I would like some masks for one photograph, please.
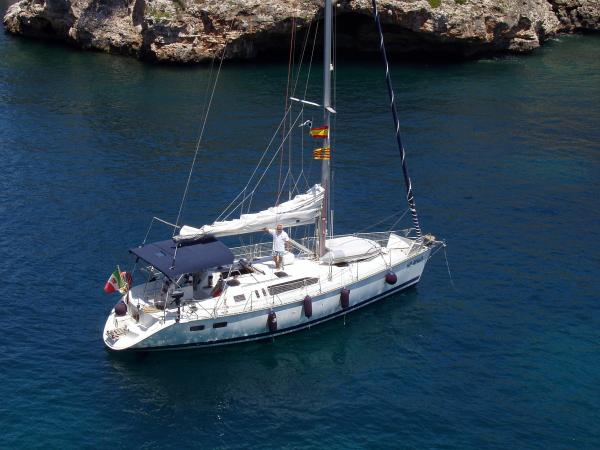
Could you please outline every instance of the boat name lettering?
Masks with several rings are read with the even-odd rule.
[[[408,261],[407,267],[409,267],[413,265],[417,264],[423,261],[424,259],[424,257],[422,256],[420,257],[415,259],[409,262]]]

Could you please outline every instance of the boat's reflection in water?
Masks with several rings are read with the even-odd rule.
[[[417,287],[372,305],[343,318],[339,318],[313,328],[267,341],[195,350],[119,354],[107,353],[108,361],[122,379],[121,386],[130,395],[141,399],[145,409],[149,404],[156,408],[173,408],[189,406],[202,406],[213,410],[215,414],[226,405],[234,403],[249,406],[273,407],[281,402],[288,404],[308,389],[314,399],[317,391],[335,388],[350,374],[368,373],[387,366],[392,351],[395,357],[419,353],[419,336],[431,326],[427,309],[419,305]],[[383,333],[393,344],[384,349],[376,347]]]

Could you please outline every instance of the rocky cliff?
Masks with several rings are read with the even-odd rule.
[[[35,37],[57,39],[84,48],[132,55],[144,59],[165,62],[194,63],[209,60],[227,45],[227,58],[243,59],[281,55],[289,49],[291,31],[296,28],[298,41],[310,30],[318,26],[322,13],[322,1],[316,0],[21,0],[10,7],[3,20],[7,32]],[[557,33],[581,30],[600,30],[600,0],[379,0],[379,5],[390,53],[416,56],[473,57],[498,52],[529,52]],[[337,48],[342,52],[365,54],[377,52],[375,29],[372,21],[370,0],[339,0],[336,5]]]

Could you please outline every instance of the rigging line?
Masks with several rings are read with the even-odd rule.
[[[176,225],[159,218],[159,217],[154,216],[151,221],[143,241],[141,245],[145,244],[148,238],[150,232],[152,228],[155,221],[157,221],[164,224],[174,228],[175,229],[180,228],[182,227],[176,226]]]
[[[302,68],[311,35],[312,25],[312,21],[311,21],[307,30],[305,36],[297,72],[295,77],[294,86],[292,92],[292,96],[296,96],[296,93],[302,72]],[[316,41],[316,35],[318,28],[318,22],[316,22],[315,30],[309,63],[304,90],[303,98],[306,98],[307,89],[311,71]],[[304,170],[304,133],[301,133],[301,154],[300,152],[301,169],[300,173],[303,174]],[[290,162],[290,168],[291,166],[291,160]],[[307,181],[307,187],[309,184]]]
[[[209,79],[206,86],[202,111],[202,116],[204,119],[199,131],[199,138],[197,143],[193,160],[188,179],[180,207],[176,223],[178,223],[187,192],[188,187],[199,149],[199,147],[207,117],[209,112],[210,105],[208,101],[210,89],[212,85],[218,81],[219,72],[213,80],[214,72],[214,65],[217,54],[216,52],[211,59],[209,74]],[[174,236],[178,225],[176,224],[174,230]],[[226,45],[223,50],[225,52]],[[220,65],[219,67],[219,71],[220,73]]]
[[[308,181],[304,172],[304,160],[305,138],[305,133],[300,133],[301,139],[301,144],[300,161],[301,169],[299,174],[298,175],[298,181],[299,181],[303,178],[305,182],[305,185],[306,189],[309,189],[309,185]],[[303,113],[301,120],[304,124],[304,115]]]
[[[305,178],[306,178],[308,184],[310,185],[310,182],[307,180],[310,180],[313,172],[313,170],[316,164],[314,158],[310,157],[311,156],[309,153],[309,158],[308,169],[307,169]]]
[[[293,183],[292,190],[291,192],[297,195],[298,194],[300,194],[300,190],[297,188],[298,184],[301,180],[300,173],[296,178],[293,173],[290,173],[291,180]]]
[[[285,123],[287,116],[291,111],[293,105],[290,105],[279,125],[275,131],[268,145],[253,172],[246,185],[222,212],[216,220],[221,220],[224,214],[230,215],[233,211],[229,212],[228,211],[241,195],[245,193],[258,169],[281,127]],[[316,23],[312,46],[308,72],[306,78],[304,93],[304,98],[306,96],[315,49],[319,23],[317,21]],[[301,67],[310,34],[312,23],[312,21],[306,36],[302,54],[300,67]],[[301,72],[299,67],[293,93],[294,96]],[[304,176],[306,184],[309,187],[309,183],[304,172],[304,166],[301,172]],[[304,160],[302,156],[302,165],[304,165]],[[239,205],[233,209],[237,209]],[[303,114],[303,109],[301,111]]]
[[[148,229],[145,236],[143,241],[141,245],[145,245],[147,241],[148,237],[153,225],[155,218],[154,216],[151,221]]]
[[[310,187],[310,185],[306,174],[304,171],[304,169],[303,168],[299,175],[299,178],[302,178],[304,182],[306,189],[309,189]]]
[[[198,139],[191,167],[188,176],[184,192],[175,224],[177,226],[181,217],[186,197],[188,192],[191,179],[200,148],[208,117],[208,114],[210,110],[218,82],[219,77],[227,47],[227,42],[223,48],[220,61],[210,97],[206,110],[203,121],[199,138]],[[175,228],[172,235],[175,236],[176,230]],[[177,245],[175,252],[176,254]]]
[[[240,203],[240,217],[243,213],[244,211],[244,204],[246,200],[249,197],[247,197],[244,192],[244,195]]]
[[[263,178],[267,175],[266,174],[273,163],[278,154],[283,148],[285,140],[284,138],[284,142],[282,142],[274,153],[271,159],[260,177],[254,186],[254,188],[250,191],[250,195],[254,195]],[[298,122],[301,117],[301,113],[299,113],[293,123],[288,132],[288,135],[293,131],[294,127]],[[239,204],[231,210],[227,215],[223,217],[220,215],[218,220],[225,220],[241,205]]]
[[[271,159],[260,178],[251,192],[254,193],[258,187],[260,183],[266,174],[268,170],[269,169],[278,153],[282,150],[283,146],[284,143],[282,142]],[[293,130],[293,128],[299,120],[301,116],[301,113],[299,113],[296,118],[289,130],[287,134],[289,135]]]
[[[282,150],[284,143],[285,142],[282,142],[275,153],[271,159],[271,160],[268,165],[263,172],[263,173],[260,178],[251,192],[255,192],[258,186],[266,174],[278,153]],[[298,122],[301,117],[302,112],[300,112],[296,117],[286,136],[290,134],[294,129],[295,126]]]
[[[294,66],[296,54],[297,29],[296,21],[298,14],[298,4],[296,1],[295,7],[296,9],[294,13],[293,22],[292,26],[293,26],[292,34],[293,34],[292,44],[292,48],[291,71],[289,74],[294,80]],[[291,169],[292,165],[292,135],[289,136],[288,143],[288,173]],[[302,57],[305,51],[302,51],[300,60],[298,66],[298,73],[292,89],[292,95],[294,95],[297,82],[302,65]],[[288,199],[291,198],[291,181],[288,187]],[[282,189],[285,184],[283,182]]]
[[[289,177],[291,172],[288,170],[283,180],[282,185],[286,185],[285,184]],[[276,200],[275,206],[279,206],[279,202],[280,196],[282,192],[281,190]],[[276,216],[280,214],[278,213],[276,213]]]
[[[369,226],[357,232],[357,233],[361,233],[371,229],[381,224],[394,217],[400,213],[400,211],[397,211],[381,220],[376,223]],[[408,210],[404,210],[403,215],[402,213],[401,219],[406,214]]]
[[[458,291],[454,283],[453,278],[451,273],[449,264],[446,252],[446,246],[445,242],[441,245],[443,245],[444,255],[447,269],[451,285],[456,292],[458,292]]]
[[[202,117],[204,117],[207,113],[207,108],[210,89],[213,83],[214,65],[215,60],[216,56],[216,52],[211,59],[209,74],[209,81],[206,86],[204,98],[204,102],[202,110]]]
[[[244,213],[248,213],[250,212],[254,194],[252,193],[249,195],[244,197],[242,201],[236,208],[232,210],[230,214],[232,214],[239,206],[240,212],[240,218]],[[246,211],[244,211],[244,201],[245,203],[247,199],[248,203],[246,208]]]
[[[288,60],[288,67],[287,80],[285,94],[285,106],[284,111],[287,110],[289,101],[290,81],[292,74],[292,67],[294,55],[295,39],[295,15],[292,18],[292,31],[290,39],[290,46]],[[283,186],[281,181],[283,168],[283,158],[284,152],[281,152],[280,156],[279,175],[277,194],[275,205],[277,206]],[[284,143],[285,137],[285,125],[282,131],[282,143]]]
[[[297,70],[292,91],[292,96],[296,96],[298,86],[302,71],[302,69],[311,33],[313,22],[311,21],[305,34],[303,45]],[[301,137],[301,150],[300,154],[301,168],[301,175],[304,170],[304,132],[300,133]],[[291,152],[291,139],[290,141],[289,167],[290,169],[292,165]],[[290,189],[293,190],[294,189],[290,185]],[[311,58],[312,58],[313,53],[311,53]],[[311,59],[310,64],[312,64],[312,59]],[[313,51],[314,53],[314,46]],[[305,93],[306,95],[306,88]],[[308,188],[308,182],[307,185]]]
[[[228,213],[229,208],[234,204],[239,197],[247,191],[247,189],[259,168],[263,160],[275,139],[280,129],[283,125],[288,115],[291,111],[291,104],[284,116],[273,134],[267,146],[263,152],[260,159],[251,175],[243,189],[238,194],[227,206],[223,211],[217,218],[216,221],[220,220],[224,214]],[[234,208],[236,210],[239,205]]]
[[[317,20],[315,27],[313,41],[309,63],[304,90],[303,98],[306,98],[310,77],[314,57],[314,53],[316,46],[316,41],[319,27],[319,23]],[[313,164],[314,161],[311,157],[308,167],[308,172],[304,176],[307,186],[310,186],[309,179],[312,172]],[[303,164],[302,171],[304,174],[304,154],[302,154],[302,160]],[[312,116],[311,121],[312,123]]]
[[[252,204],[254,196],[254,192],[250,192],[249,194],[244,196],[244,198],[243,202],[247,202],[246,208],[245,212],[248,213],[251,211]],[[244,212],[244,205],[242,204],[240,208],[240,216],[245,213]]]
[[[310,22],[309,25],[308,29],[306,33],[303,46],[297,73],[295,78],[295,82],[294,87],[292,91],[292,95],[295,96],[295,94],[298,84],[300,78],[301,72],[302,67],[306,50],[308,46],[308,41],[310,36],[310,32],[312,27],[312,22]]]
[[[291,193],[295,192],[294,191],[294,187],[297,183],[296,179],[290,167],[288,170],[286,174],[286,177],[289,177],[289,192],[290,196],[287,200],[291,200]],[[292,185],[293,183],[293,187]]]
[[[300,193],[299,189],[297,188],[298,184],[302,179],[303,172],[300,172],[300,173],[297,178],[293,187],[293,191],[299,193]],[[307,189],[311,187],[307,186]]]
[[[208,81],[206,87],[202,109],[202,114],[203,118],[207,113],[208,115],[207,106],[208,102],[207,102],[209,94],[210,87],[213,82],[214,64],[216,57],[216,52],[211,59],[211,62],[209,68],[209,74]],[[142,244],[143,245],[146,243],[150,232],[157,217],[153,217],[151,221],[148,229]],[[173,224],[174,230],[174,234],[179,227],[177,225]]]
[[[251,211],[252,201],[253,203],[254,194],[252,193],[249,198],[248,203],[247,212],[249,213]]]
[[[306,80],[303,99],[304,98],[306,98],[307,91],[309,82],[312,65],[316,43],[317,33],[318,35],[319,22],[317,21],[315,28],[315,30],[312,47],[308,71],[306,78]]]
[[[285,186],[285,184],[288,179],[291,172],[289,165],[285,176],[283,181],[282,182],[282,186]],[[283,193],[283,189],[281,189],[278,193],[275,203],[275,206],[278,206],[281,195]]]
[[[400,131],[400,125],[395,103],[395,97],[391,79],[390,71],[384,41],[383,32],[379,14],[377,7],[376,0],[372,0],[373,13],[380,39],[380,48],[385,69],[385,77],[390,99],[390,106],[392,113],[396,134],[396,138],[401,157],[406,193],[406,197],[411,213],[414,226],[417,234],[417,238],[421,238],[422,235],[413,194],[411,180],[409,176],[406,160],[406,153],[401,140]]]
[[[409,210],[407,210],[409,209],[405,210],[403,214],[392,224],[389,231],[392,231],[397,224],[402,220]]]

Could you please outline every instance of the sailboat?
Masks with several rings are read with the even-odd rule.
[[[171,238],[156,242],[146,242],[130,250],[146,276],[143,283],[134,286],[131,276],[117,271],[113,277],[122,295],[106,320],[103,337],[106,348],[113,351],[147,351],[210,347],[268,339],[307,328],[344,315],[417,284],[432,253],[444,244],[432,236],[423,234],[420,226],[402,144],[389,68],[376,1],[372,0],[375,22],[378,29],[397,141],[401,157],[408,206],[414,226],[406,230],[333,235],[331,207],[331,118],[336,112],[331,103],[332,59],[332,0],[324,0],[323,75],[323,104],[297,98],[290,100],[322,109],[323,125],[311,129],[311,134],[323,144],[313,154],[322,166],[320,182],[286,201],[259,212],[249,212],[233,219],[228,217],[200,227],[172,224],[175,230]],[[304,228],[311,231],[301,238],[289,239],[280,261],[274,261],[271,241],[230,248],[223,241],[224,237],[261,233],[278,224],[288,230]]]

